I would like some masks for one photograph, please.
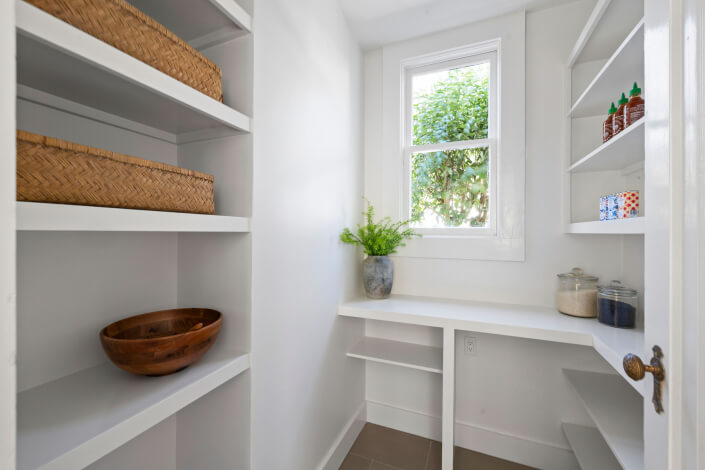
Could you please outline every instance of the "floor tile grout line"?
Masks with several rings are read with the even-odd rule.
[[[393,470],[406,470],[399,467],[394,466],[378,460],[371,459],[371,462],[370,469],[374,463],[379,463],[388,467],[392,469]]]

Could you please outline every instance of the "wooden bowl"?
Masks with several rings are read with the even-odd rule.
[[[111,324],[101,330],[100,335],[102,347],[112,362],[121,369],[138,375],[159,376],[170,374],[181,370],[201,359],[214,343],[221,328],[222,316],[220,312],[214,310],[197,308],[186,308],[153,312],[130,317]]]

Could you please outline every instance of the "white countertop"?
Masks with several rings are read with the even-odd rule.
[[[643,395],[644,391],[643,382],[635,382],[626,376],[622,366],[622,359],[626,353],[644,354],[644,336],[642,330],[613,328],[599,323],[596,319],[585,319],[563,315],[553,308],[482,302],[465,301],[409,296],[393,296],[384,300],[365,299],[352,301],[341,305],[338,310],[339,315],[344,316],[469,331],[588,346],[592,346],[633,388]]]

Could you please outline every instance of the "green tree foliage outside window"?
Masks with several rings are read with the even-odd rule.
[[[440,152],[416,153],[411,156],[411,220],[420,220],[427,211],[433,213],[445,226],[456,227],[466,224],[475,227],[486,227],[489,205],[488,183],[489,167],[489,147],[451,150]],[[451,70],[445,79],[436,82],[431,89],[414,95],[413,114],[413,145],[420,145],[467,140],[484,139],[488,137],[488,64]]]

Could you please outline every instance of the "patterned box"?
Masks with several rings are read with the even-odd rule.
[[[627,218],[638,217],[639,213],[640,202],[639,191],[633,191],[635,190],[619,193],[618,198],[618,218],[623,219]]]
[[[602,221],[606,220],[607,213],[606,200],[607,196],[601,196],[600,199],[599,220]]]
[[[618,204],[618,195],[614,194],[606,196],[606,216],[605,220],[613,220],[617,219],[619,215]]]

